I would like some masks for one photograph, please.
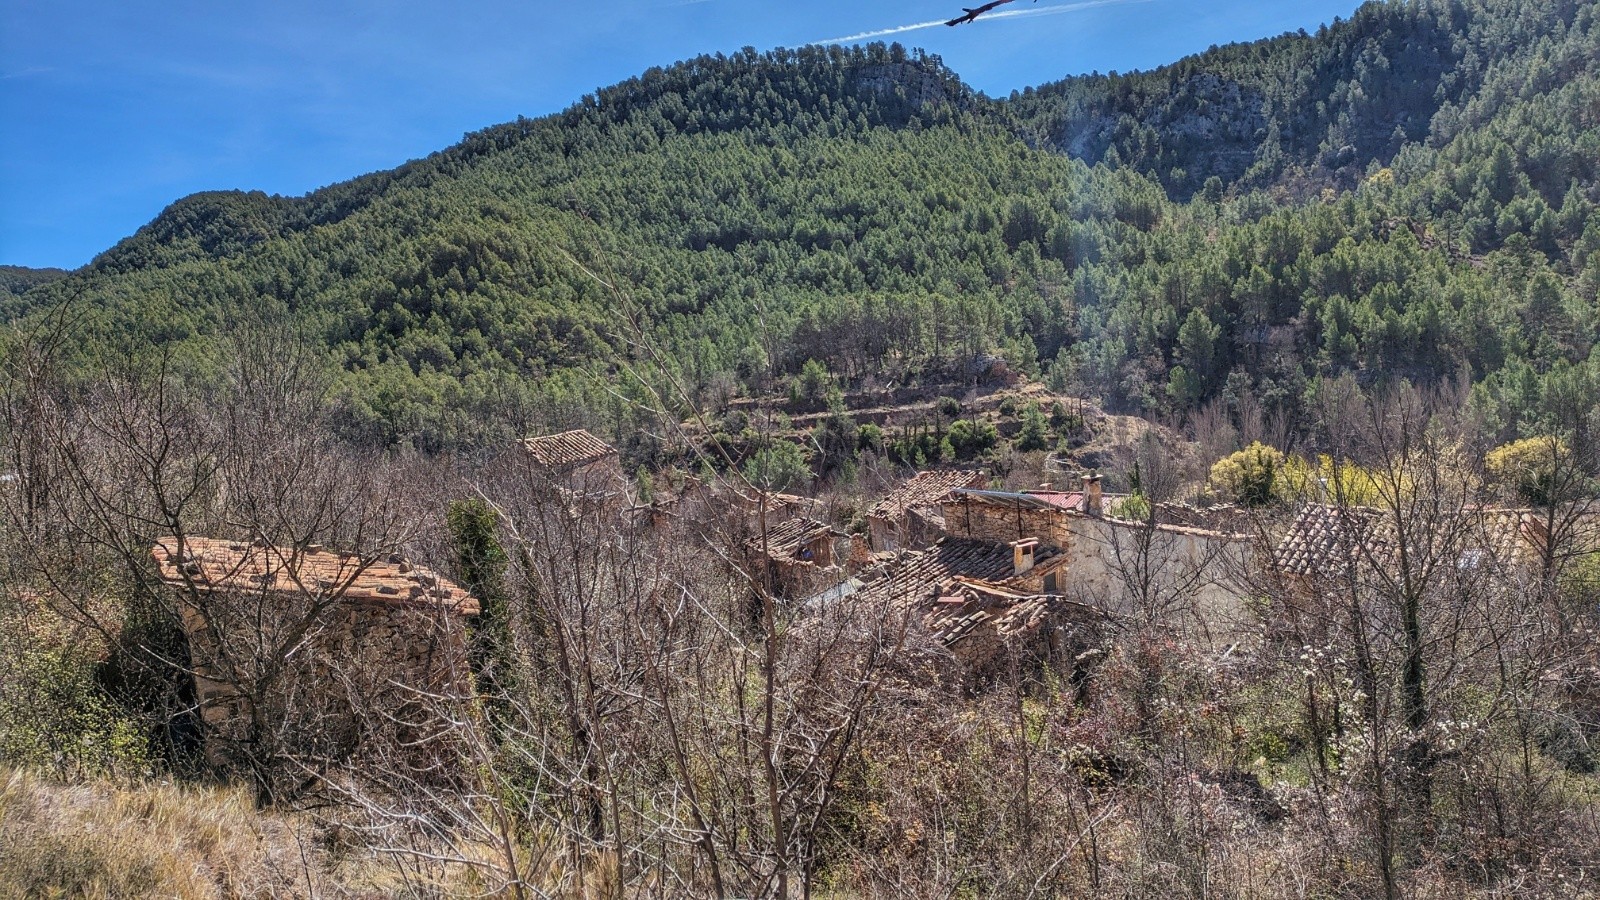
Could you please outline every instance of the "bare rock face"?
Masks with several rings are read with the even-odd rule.
[[[861,88],[880,94],[887,95],[902,89],[907,100],[917,110],[925,106],[950,103],[952,99],[942,77],[924,67],[910,62],[866,66],[862,68],[858,77],[858,83]]]
[[[1142,132],[1150,132],[1169,151],[1163,156],[1185,170],[1184,185],[1195,189],[1208,177],[1216,175],[1231,184],[1252,166],[1267,134],[1265,99],[1260,93],[1210,72],[1197,72],[1178,82],[1172,96],[1151,107],[1149,114],[1141,119],[1093,105],[1066,119],[1053,136],[1053,144],[1069,155],[1093,163],[1103,159],[1111,147],[1123,144]],[[1164,177],[1170,174],[1165,168],[1159,173]]]

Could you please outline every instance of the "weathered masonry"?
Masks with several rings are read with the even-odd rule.
[[[941,503],[953,490],[980,487],[988,479],[982,471],[922,471],[900,486],[873,507],[866,516],[872,549],[879,552],[927,547],[941,536],[945,528]]]
[[[570,499],[583,498],[589,500],[618,501],[626,492],[628,480],[622,471],[619,451],[583,428],[559,433],[528,438],[521,441],[523,458],[544,481]]]
[[[1254,539],[1248,535],[1122,519],[1101,514],[1104,505],[1097,478],[1086,478],[1080,509],[1068,508],[1053,495],[965,489],[952,492],[943,502],[946,533],[954,538],[1001,543],[1033,541],[1059,555],[1060,573],[1042,581],[1039,588],[1115,612],[1129,603],[1151,603],[1153,593],[1163,594],[1162,603],[1182,599],[1220,636],[1244,621],[1243,606],[1244,591],[1236,576],[1247,569],[1254,552]]]
[[[175,593],[189,647],[209,761],[220,767],[259,767],[267,757],[311,770],[364,753],[400,753],[418,770],[448,767],[447,728],[435,713],[437,699],[470,694],[465,620],[479,612],[479,602],[455,584],[398,556],[373,557],[331,550],[315,544],[287,547],[200,537],[166,537],[151,548],[161,580]]]

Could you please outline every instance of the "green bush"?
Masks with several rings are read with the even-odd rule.
[[[859,451],[866,452],[882,453],[885,449],[885,439],[883,431],[878,425],[868,423],[860,426],[857,433],[857,447]]]
[[[743,471],[746,478],[759,489],[770,491],[784,491],[804,481],[811,474],[804,454],[800,447],[787,441],[778,440],[759,450],[746,461]]]
[[[60,775],[124,775],[142,772],[149,768],[148,744],[142,730],[94,680],[94,662],[87,655],[67,649],[42,649],[14,644],[0,656],[0,761],[16,767],[53,770]]]
[[[964,460],[973,458],[997,446],[999,439],[997,429],[990,423],[962,419],[953,422],[946,437],[956,459]]]
[[[1211,487],[1231,501],[1247,507],[1261,507],[1273,502],[1279,494],[1280,475],[1285,463],[1285,457],[1281,451],[1257,441],[1245,449],[1225,457],[1214,464],[1210,472]]]
[[[1030,404],[1024,412],[1022,419],[1022,427],[1017,437],[1016,446],[1019,451],[1029,452],[1047,449],[1049,445],[1049,436],[1047,422],[1037,404]]]

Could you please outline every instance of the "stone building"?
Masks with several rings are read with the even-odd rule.
[[[563,491],[585,499],[620,499],[626,495],[630,482],[622,470],[619,451],[582,428],[559,433],[528,438],[521,442],[527,459],[538,473]]]
[[[449,769],[448,728],[430,705],[436,698],[471,695],[466,642],[466,621],[480,611],[477,600],[447,579],[396,556],[371,557],[331,550],[315,544],[284,547],[200,537],[167,537],[151,548],[159,577],[173,593],[187,639],[209,762],[221,768],[249,769],[261,778],[263,767],[276,767],[295,777],[371,753],[401,754],[415,772]]]
[[[944,533],[944,521],[941,503],[954,489],[982,487],[987,477],[982,471],[950,471],[923,471],[899,486],[871,509],[867,515],[868,532],[871,548],[879,552],[926,547]]]
[[[1244,623],[1244,589],[1238,577],[1249,568],[1254,552],[1254,539],[1247,535],[1116,518],[1100,512],[1107,507],[1096,476],[1088,476],[1075,504],[1048,494],[963,489],[952,492],[942,504],[948,536],[993,543],[1031,541],[1060,559],[1058,577],[1040,587],[1112,612],[1154,603],[1191,609],[1213,633],[1224,637]]]
[[[770,567],[772,588],[776,596],[788,599],[802,599],[839,584],[847,577],[846,566],[850,557],[848,548],[849,536],[817,520],[806,517],[789,518],[768,528],[765,538],[759,535],[750,539],[750,548],[757,553],[765,552]]]
[[[1100,610],[1064,597],[1055,588],[1066,560],[1055,548],[1031,539],[1002,542],[943,537],[925,550],[905,552],[859,576],[851,601],[881,608],[900,610],[912,618],[913,625],[948,651],[957,667],[954,678],[972,689],[1009,672],[1030,678],[1046,670],[1075,677],[1082,674],[1086,651],[1099,644],[1106,617]]]
[[[769,528],[799,517],[814,517],[823,513],[823,504],[816,500],[792,494],[745,489],[720,479],[705,481],[690,476],[677,496],[658,499],[647,507],[639,507],[632,511],[637,520],[658,527],[674,522],[739,530],[751,533],[759,532],[763,522]]]

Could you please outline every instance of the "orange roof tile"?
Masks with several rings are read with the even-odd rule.
[[[1016,577],[1013,548],[1008,544],[944,537],[926,550],[902,554],[874,575],[862,575],[864,586],[856,596],[868,601],[887,602],[919,601],[932,595],[940,585],[954,577],[992,583],[1003,583]],[[1057,559],[1064,559],[1054,547],[1046,545],[1035,548],[1033,572],[1041,571]]]
[[[159,539],[151,549],[163,581],[171,586],[210,591],[257,592],[312,596],[336,596],[348,601],[445,607],[461,615],[477,615],[480,602],[459,586],[430,570],[417,567],[397,556],[375,561],[313,545],[298,549],[201,537],[189,537],[180,542],[174,536]]]
[[[1054,608],[1065,607],[1086,610],[1091,608],[1052,594],[1021,594],[958,579],[953,579],[941,586],[941,594],[925,614],[925,623],[947,647],[955,644],[987,623],[1002,639],[1033,633],[1041,626]]]
[[[582,428],[569,431],[524,439],[522,443],[538,464],[555,471],[566,471],[617,453],[616,449]]]
[[[1275,549],[1275,563],[1286,573],[1304,576],[1335,576],[1354,563],[1371,561],[1383,566],[1393,565],[1398,538],[1393,518],[1379,509],[1312,504],[1301,510]],[[1450,546],[1437,546],[1436,551],[1460,554],[1459,565],[1475,567],[1483,560],[1503,565],[1527,560],[1543,544],[1542,529],[1528,510],[1475,507],[1452,513],[1441,534],[1421,535],[1417,538],[1448,541]]]
[[[805,517],[799,517],[786,520],[768,529],[766,537],[767,553],[773,557],[791,556],[820,538],[842,535],[823,522]],[[751,545],[759,547],[762,539],[758,536],[751,540]]]
[[[986,477],[982,471],[922,471],[898,487],[872,508],[869,515],[884,518],[899,518],[909,509],[936,505],[954,490],[980,486],[986,482]]]

